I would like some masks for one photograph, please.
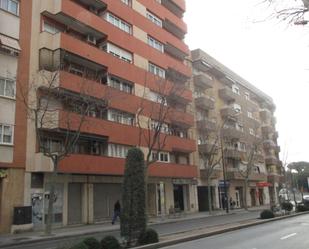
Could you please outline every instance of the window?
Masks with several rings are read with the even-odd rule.
[[[233,106],[233,108],[235,112],[240,113],[241,111],[241,106],[240,105],[235,103]]]
[[[170,132],[170,128],[168,124],[161,122],[157,122],[159,121],[152,120],[151,123],[151,129],[154,130],[158,130],[160,127],[160,132],[167,134],[171,133]]]
[[[121,0],[121,2],[129,6],[131,6],[131,0]]]
[[[15,98],[15,81],[8,79],[0,78],[0,96],[8,97],[11,98]]]
[[[108,144],[108,156],[113,157],[125,158],[127,155],[128,151],[131,147],[130,146],[115,144]]]
[[[132,26],[119,18],[108,12],[107,14],[106,12],[105,18],[108,22],[122,30],[130,34],[131,34]]]
[[[251,111],[250,113],[249,110],[247,113],[248,117],[253,119],[253,115]]]
[[[108,86],[112,87],[124,92],[131,94],[133,93],[133,84],[125,81],[114,76],[108,76],[108,78],[107,82]]]
[[[43,31],[51,33],[51,34],[55,34],[61,32],[61,31],[55,24],[47,22],[48,21],[44,20],[43,29]]]
[[[246,100],[250,100],[250,94],[247,92],[245,92],[245,98]]]
[[[1,8],[15,15],[19,15],[19,2],[15,0],[0,0],[0,8]]]
[[[13,143],[13,126],[11,125],[0,124],[0,144],[5,144],[12,145]]]
[[[124,50],[110,43],[107,43],[105,47],[104,46],[105,51],[120,59],[130,63],[132,63],[132,57],[133,57],[131,53]]]
[[[165,78],[165,70],[151,63],[149,63],[149,72],[150,72],[162,78]]]
[[[160,162],[169,163],[170,161],[170,156],[168,152],[162,152],[156,153],[158,152],[152,152],[152,159],[155,160],[159,161]]]
[[[123,124],[129,125],[133,125],[134,123],[134,115],[132,114],[127,113],[116,110],[111,110],[113,109],[109,110],[108,111],[108,120],[111,121]]]
[[[149,20],[155,24],[160,27],[162,27],[162,20],[153,14],[149,12],[148,13],[147,11],[146,16]]]
[[[242,142],[239,142],[238,147],[240,151],[246,151],[246,144]]]
[[[235,126],[236,130],[243,131],[244,129],[243,130],[243,125],[239,123],[236,123]]]
[[[167,105],[167,102],[165,97],[160,94],[159,94],[155,92],[150,91],[148,95],[150,100],[156,102],[160,104]]]
[[[240,91],[238,86],[237,85],[233,85],[232,87],[232,91],[237,94],[240,95]]]
[[[158,50],[163,53],[164,51],[164,47],[162,43],[155,39],[149,36],[148,37],[148,45],[149,45],[154,48]]]

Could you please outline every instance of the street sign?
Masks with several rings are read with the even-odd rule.
[[[224,181],[225,180],[219,180],[219,187],[224,187]],[[230,183],[229,181],[225,181],[226,182],[226,186],[229,187]]]

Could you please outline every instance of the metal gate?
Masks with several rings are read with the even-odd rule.
[[[81,224],[82,222],[82,184],[80,183],[69,183],[68,188],[68,224]]]
[[[94,184],[93,190],[94,206],[94,221],[98,222],[108,218],[112,217],[113,213],[114,205],[117,200],[121,201],[121,184]]]

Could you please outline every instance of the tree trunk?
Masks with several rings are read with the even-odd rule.
[[[52,160],[53,162],[54,169],[53,170],[50,183],[50,190],[48,204],[47,218],[45,222],[46,222],[45,229],[45,235],[51,235],[52,231],[53,215],[53,205],[55,193],[55,182],[57,174],[58,163],[58,159],[54,159],[56,160]]]
[[[245,178],[244,185],[244,209],[247,210],[248,210],[247,199],[247,194],[248,184],[248,180],[249,179]]]
[[[212,207],[211,192],[210,177],[207,177],[208,189],[207,187],[208,192],[207,190],[208,194],[208,201],[209,213],[211,216],[212,212]]]

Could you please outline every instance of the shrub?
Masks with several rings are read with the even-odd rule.
[[[271,210],[267,209],[265,210],[263,210],[260,214],[260,218],[263,219],[267,219],[274,218],[275,216],[273,212]]]
[[[145,232],[141,234],[138,240],[138,243],[141,245],[143,245],[155,243],[159,242],[159,239],[158,234],[154,229],[148,228]]]
[[[105,236],[101,241],[101,248],[104,249],[121,249],[121,247],[117,239],[113,236],[109,235],[110,236]]]
[[[82,243],[79,243],[70,248],[71,249],[89,249],[89,248],[85,243],[81,242]]]
[[[83,243],[87,245],[89,249],[101,249],[101,245],[99,241],[93,237],[87,237],[89,238],[85,238],[83,241]]]
[[[282,210],[283,208],[284,210],[289,212],[293,210],[293,204],[289,202],[284,202],[280,205],[282,206]]]
[[[297,206],[296,211],[298,212],[302,212],[309,211],[309,207],[308,207],[303,204],[301,204]]]

